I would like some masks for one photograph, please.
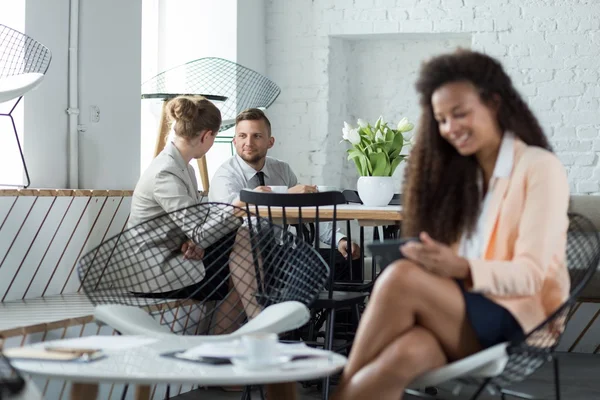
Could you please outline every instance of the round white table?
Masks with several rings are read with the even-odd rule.
[[[95,399],[99,383],[124,383],[137,385],[136,399],[150,399],[150,384],[189,384],[205,386],[256,385],[265,384],[271,399],[296,399],[295,382],[320,378],[336,373],[343,368],[347,360],[344,356],[323,350],[323,357],[293,361],[280,366],[266,369],[247,369],[229,365],[216,366],[161,356],[161,354],[179,350],[185,350],[198,344],[198,337],[187,340],[185,336],[170,338],[165,338],[148,345],[117,351],[105,351],[107,357],[90,362],[67,362],[12,359],[11,364],[24,373],[49,379],[59,379],[72,382],[71,399]],[[32,345],[34,347],[44,346],[49,344],[58,345],[60,340]]]

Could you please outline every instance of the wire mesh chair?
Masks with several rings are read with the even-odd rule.
[[[280,93],[280,88],[272,81],[259,73],[244,66],[228,60],[220,58],[209,57],[198,59],[170,69],[159,74],[142,84],[142,98],[157,98],[166,99],[185,94],[202,95],[214,101],[221,111],[223,121],[220,131],[227,130],[234,125],[237,114],[247,108],[268,108],[276,99]]]
[[[239,199],[246,204],[246,209],[249,214],[260,216],[267,216],[271,223],[281,223],[283,227],[294,226],[305,227],[304,222],[312,222],[316,232],[307,234],[313,241],[314,249],[318,251],[320,244],[319,228],[322,221],[331,220],[331,233],[336,232],[337,216],[337,206],[347,203],[342,193],[336,191],[300,194],[265,193],[248,190],[241,190]],[[335,287],[335,253],[338,251],[334,233],[326,249],[329,256],[329,265],[332,271],[329,277],[326,290],[321,293],[311,308],[314,317],[310,324],[307,338],[309,342],[314,342],[316,336],[314,330],[318,330],[325,323],[325,334],[323,347],[328,350],[334,350],[334,338],[346,338],[344,348],[350,347],[354,337],[355,329],[360,318],[360,306],[364,303],[368,293],[339,291]],[[336,329],[336,315],[342,310],[349,310],[354,321],[342,336],[340,329]],[[322,380],[322,398],[327,399],[329,395],[331,377],[327,377]],[[324,208],[329,208],[332,213],[331,218],[323,218]],[[299,235],[306,236],[301,228]]]
[[[26,35],[4,25],[0,24],[0,103],[16,100],[7,113],[0,111],[0,117],[6,117],[10,118],[27,181],[25,187],[30,186],[30,179],[23,152],[18,135],[17,129],[12,114],[25,93],[36,88],[42,82],[43,78],[49,67],[51,60],[51,53],[49,49],[40,43]],[[0,183],[1,187],[9,184]]]
[[[412,387],[421,387],[432,386],[446,380],[460,377],[461,369],[470,374],[472,378],[459,378],[461,384],[475,384],[479,387],[470,399],[476,400],[486,388],[493,394],[499,394],[503,400],[507,395],[529,399],[533,397],[506,388],[511,385],[523,381],[548,361],[553,361],[555,398],[560,399],[559,361],[554,352],[579,295],[595,273],[600,263],[600,235],[590,220],[579,214],[569,212],[569,224],[567,238],[566,257],[571,283],[569,298],[549,317],[523,339],[498,345],[424,375],[411,384]],[[477,360],[482,365],[476,366],[471,360]],[[489,357],[481,356],[488,352]],[[413,390],[408,392],[414,394]]]
[[[329,272],[327,264],[311,246],[300,239],[263,219],[258,219],[260,230],[248,229],[243,225],[247,215],[246,211],[228,204],[202,203],[191,207],[160,216],[128,229],[109,239],[87,253],[78,262],[78,272],[83,290],[94,305],[113,304],[127,305],[142,308],[152,314],[156,321],[176,334],[226,334],[236,329],[250,316],[255,316],[266,307],[288,301],[296,301],[306,305],[312,304],[325,285]],[[185,247],[195,246],[202,257],[201,261],[184,257]],[[216,307],[208,307],[208,301],[216,301]]]

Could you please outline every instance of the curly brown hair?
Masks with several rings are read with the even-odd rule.
[[[461,49],[455,52],[435,57],[422,66],[415,88],[420,96],[421,114],[414,147],[410,155],[405,173],[403,196],[403,237],[416,237],[421,232],[427,232],[435,239],[449,245],[458,242],[463,232],[472,233],[480,212],[481,200],[477,180],[479,166],[474,156],[461,156],[440,134],[438,124],[434,117],[431,99],[434,92],[445,84],[462,81],[470,82],[478,91],[483,102],[495,99],[500,101],[497,119],[502,132],[510,131],[528,145],[538,146],[551,151],[551,147],[537,120],[514,86],[498,61],[485,54]]]

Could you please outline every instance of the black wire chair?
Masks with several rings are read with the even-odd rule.
[[[0,24],[0,103],[16,100],[9,108],[9,112],[0,112],[0,117],[6,117],[10,118],[13,130],[23,166],[27,182],[24,187],[30,186],[30,179],[23,152],[12,113],[16,108],[25,93],[33,89],[39,85],[48,69],[51,61],[51,52],[47,47],[28,36],[4,25]],[[21,186],[21,184],[0,183],[0,186]]]
[[[252,215],[267,217],[269,222],[279,224],[284,227],[295,226],[301,227],[299,236],[306,236],[302,228],[305,222],[312,222],[315,232],[309,235],[312,239],[313,245],[316,252],[320,247],[320,237],[319,233],[320,223],[330,220],[332,232],[336,232],[337,216],[337,205],[345,204],[346,200],[341,192],[334,191],[314,193],[298,194],[264,193],[243,189],[240,193],[240,200],[246,204],[247,212]],[[335,259],[337,248],[333,235],[326,249],[329,256],[329,264],[331,272],[327,286],[312,305],[311,310],[313,316],[307,337],[309,342],[314,342],[316,336],[315,332],[325,323],[325,334],[323,347],[328,350],[334,350],[334,337],[342,338],[336,326],[336,313],[343,309],[349,310],[354,320],[350,332],[345,332],[344,338],[346,343],[343,348],[350,348],[360,316],[360,306],[364,303],[368,293],[341,291],[336,290],[334,281],[336,264]],[[325,377],[322,382],[323,389],[322,398],[327,399],[329,395],[331,377]],[[333,213],[332,218],[326,219],[322,217],[322,209],[330,206]]]
[[[160,216],[128,229],[109,239],[87,253],[78,261],[78,271],[82,289],[94,305],[118,304],[138,307],[147,311],[164,327],[176,334],[230,333],[244,323],[248,315],[255,315],[266,307],[286,301],[296,301],[306,305],[312,304],[324,287],[329,275],[329,268],[322,258],[308,243],[261,218],[257,220],[261,230],[247,229],[245,223],[248,219],[246,210],[227,204],[215,203],[203,203]],[[204,250],[202,261],[185,259],[182,248],[190,242]],[[208,307],[207,301],[217,302],[215,307]],[[225,307],[227,314],[219,311]]]
[[[26,383],[24,379],[16,369],[11,364],[9,360],[4,355],[0,353],[0,400],[9,398],[20,393],[24,390]]]
[[[523,339],[509,343],[503,356],[507,357],[506,364],[495,376],[489,376],[485,378],[462,378],[458,379],[459,384],[477,385],[477,389],[470,399],[476,400],[486,388],[493,394],[499,394],[501,398],[505,399],[510,396],[528,399],[534,398],[529,395],[508,389],[510,385],[523,381],[547,362],[552,361],[553,365],[555,399],[560,400],[559,360],[554,353],[579,295],[596,272],[600,262],[600,235],[590,220],[579,214],[569,213],[569,224],[567,238],[566,254],[567,266],[571,281],[571,289],[568,299],[549,317]],[[436,393],[435,389],[429,388],[428,393]],[[452,368],[451,364],[444,368]],[[408,393],[416,394],[413,390]],[[467,359],[456,362],[465,362]]]
[[[224,131],[234,126],[237,114],[248,108],[268,108],[280,94],[280,89],[274,82],[257,72],[237,63],[221,58],[210,57],[194,60],[170,69],[159,74],[142,84],[142,99],[154,98],[169,99],[179,95],[202,95],[209,99],[214,101],[221,112],[223,122],[219,131]]]

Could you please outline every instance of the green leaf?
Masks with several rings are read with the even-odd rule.
[[[405,158],[405,156],[401,156],[401,155],[393,159],[392,159],[390,171],[389,176],[393,175],[393,174],[395,170],[398,166]]]
[[[358,149],[354,148],[352,149],[347,150],[348,156],[348,160],[350,160],[357,157],[364,156],[364,153]]]
[[[386,153],[382,152],[377,153],[373,153],[369,155],[369,160],[372,167],[372,176],[386,176],[386,169],[388,172],[390,167],[389,160]]]
[[[348,149],[348,155],[347,159],[353,161],[358,171],[361,176],[369,176],[369,171],[370,165],[367,157],[364,153],[359,150],[355,149]]]
[[[397,131],[393,130],[394,129],[389,129],[386,134],[386,138],[385,136],[386,142],[393,142],[393,140],[395,136]]]
[[[404,145],[404,138],[403,134],[399,133],[398,134],[394,136],[393,141],[393,146],[392,146],[394,150],[398,154],[400,153]]]

